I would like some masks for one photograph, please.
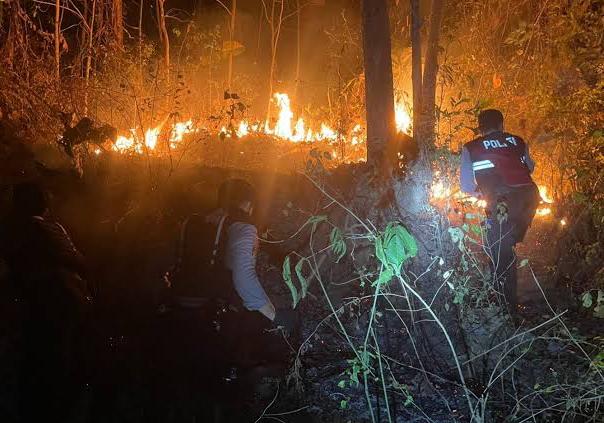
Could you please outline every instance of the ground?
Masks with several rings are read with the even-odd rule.
[[[317,290],[298,307],[302,320],[302,329],[298,338],[291,340],[292,356],[296,355],[300,342],[305,341],[298,370],[270,363],[240,373],[236,382],[209,386],[211,362],[206,356],[208,339],[200,336],[199,317],[195,311],[173,314],[158,313],[157,301],[162,285],[162,275],[173,262],[179,224],[188,214],[211,209],[219,182],[230,176],[244,176],[254,181],[263,197],[260,207],[261,235],[275,240],[288,238],[311,215],[321,212],[321,195],[300,175],[264,171],[254,172],[183,165],[173,174],[152,163],[119,159],[113,162],[99,160],[89,167],[81,180],[60,172],[48,177],[46,181],[54,194],[53,209],[92,264],[98,303],[92,318],[94,322],[92,359],[97,377],[89,386],[83,386],[85,400],[108,421],[145,421],[162,416],[162,421],[190,421],[197,416],[222,416],[222,421],[256,421],[261,417],[275,421],[365,421],[369,420],[363,391],[349,383],[342,388],[351,357],[332,322],[323,320],[329,313]],[[390,405],[398,421],[424,421],[429,414],[431,421],[464,421],[462,391],[446,377],[427,382],[416,370],[408,369],[399,374],[412,394],[413,400],[408,406],[406,398],[393,396]],[[527,258],[554,309],[572,306],[575,301],[552,282],[550,268],[555,262],[557,253],[551,244],[564,229],[553,220],[536,220],[525,241],[518,249],[521,260]],[[11,388],[17,379],[15,345],[19,306],[11,294],[6,280],[1,280],[1,298],[0,375],[5,382],[0,395],[0,408],[9,422],[14,409],[14,393]],[[307,239],[301,237],[278,244],[263,244],[259,267],[267,291],[278,307],[291,307],[291,296],[281,277],[281,263],[286,253],[303,246]],[[520,269],[520,299],[527,325],[551,314],[527,266]],[[396,349],[397,338],[404,339],[405,333],[396,333],[386,325],[383,329],[388,348]],[[380,391],[368,392],[379,415],[385,413]],[[594,327],[593,321],[582,315],[580,321],[589,329]],[[332,295],[339,300],[350,293],[347,288]],[[400,349],[400,361],[408,360],[407,351]],[[80,418],[94,420],[87,410]],[[332,181],[344,180],[335,173]],[[353,308],[347,311],[354,322]]]

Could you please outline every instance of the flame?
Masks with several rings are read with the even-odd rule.
[[[553,204],[554,202],[554,200],[550,197],[548,195],[548,189],[546,186],[542,185],[538,186],[538,187],[541,198],[543,202],[549,204]]]
[[[176,122],[172,128],[169,139],[171,148],[175,148],[183,139],[185,135],[190,133],[195,132],[193,125],[192,119],[187,120],[189,121],[183,122]]]
[[[145,146],[151,150],[154,150],[157,144],[160,132],[160,128],[158,127],[156,128],[151,128],[146,130],[145,135]]]
[[[248,135],[249,135],[249,123],[248,125],[247,121],[244,120],[242,121],[241,121],[236,132],[237,136],[240,138],[244,137]]]
[[[279,112],[278,119],[276,125],[274,129],[274,133],[277,137],[287,139],[291,139],[292,135],[292,128],[291,123],[294,115],[290,107],[290,100],[288,95],[283,93],[275,93],[273,97],[279,108]]]
[[[395,103],[395,119],[397,131],[405,133],[410,134],[411,122],[411,118],[405,109],[404,105],[400,103]]]
[[[560,225],[562,226],[566,226],[567,224],[566,218],[565,220],[564,218],[560,220]]]
[[[251,123],[244,119],[234,125],[234,129],[223,126],[218,133],[224,138],[230,138],[234,136],[241,138],[254,134],[271,136],[281,140],[297,143],[302,142],[323,142],[328,143],[343,142],[352,145],[358,145],[365,142],[365,129],[360,122],[355,124],[349,133],[342,133],[323,122],[316,128],[310,127],[302,116],[294,117],[289,96],[285,93],[275,93],[272,99],[278,110],[277,119],[273,127],[269,120],[262,123]],[[187,135],[199,131],[191,119],[181,122],[175,122],[165,133],[163,128],[167,120],[163,120],[158,126],[146,129],[136,128],[130,129],[129,134],[118,136],[112,148],[115,152],[141,154],[146,152],[158,150],[160,137],[163,132],[170,149],[177,149]],[[395,104],[396,131],[409,133],[411,126],[411,118],[403,104]],[[139,134],[143,134],[143,140],[141,141]]]

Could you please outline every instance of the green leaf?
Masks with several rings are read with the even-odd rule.
[[[305,258],[301,258],[298,262],[295,267],[295,272],[300,282],[301,290],[301,298],[305,298],[308,291],[308,282],[305,276],[303,275],[302,270],[304,263],[308,260]]]
[[[292,297],[293,304],[293,308],[296,307],[299,300],[299,295],[297,289],[293,283],[292,279],[290,262],[290,258],[291,257],[287,256],[284,261],[283,266],[283,273],[282,271],[283,278],[286,284],[290,290]]]
[[[522,268],[526,266],[528,264],[529,260],[527,259],[523,259],[518,266],[518,268]]]
[[[330,240],[332,252],[337,256],[336,263],[338,263],[342,257],[346,254],[347,248],[341,230],[335,226],[332,231],[330,235]]]
[[[372,283],[373,288],[374,287],[379,286],[388,283],[394,276],[394,272],[390,269],[385,269],[385,270],[381,272],[377,280]]]
[[[342,389],[346,387],[346,382],[345,380],[341,380],[341,382],[340,380],[337,386]]]
[[[346,409],[348,404],[348,401],[346,400],[341,400],[340,403],[340,408],[342,409]]]
[[[416,256],[418,250],[416,242],[414,238],[407,230],[407,229],[398,223],[389,223],[383,233],[377,237],[375,245],[377,257],[385,268],[392,270],[393,274],[399,276],[403,264],[409,259]]]
[[[581,296],[582,306],[585,308],[591,308],[593,304],[593,300],[592,296],[590,292],[586,292]]]

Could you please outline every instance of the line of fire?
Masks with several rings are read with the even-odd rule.
[[[0,0],[0,399],[2,422],[381,422],[604,422],[604,332],[604,1],[595,0]]]

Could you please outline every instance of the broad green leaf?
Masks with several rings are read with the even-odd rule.
[[[304,263],[308,260],[305,258],[301,258],[298,262],[295,267],[295,272],[300,282],[301,292],[301,298],[305,298],[308,291],[308,282],[305,276],[303,275],[302,270]]]
[[[290,290],[292,297],[293,304],[293,308],[296,307],[299,300],[299,295],[297,289],[293,283],[292,279],[290,262],[290,258],[291,257],[287,256],[284,261],[283,266],[283,273],[282,271],[283,278],[286,284]]]
[[[413,236],[401,225],[397,223],[389,223],[383,233],[377,237],[375,246],[376,248],[376,255],[384,267],[391,270],[394,275],[399,275],[403,264],[409,259],[416,256],[418,250],[416,242]]]
[[[346,409],[348,404],[348,401],[346,400],[341,400],[340,403],[340,408],[342,409]]]
[[[341,380],[340,382],[339,380],[338,387],[341,388],[345,388],[346,386],[346,382],[345,380]]]

